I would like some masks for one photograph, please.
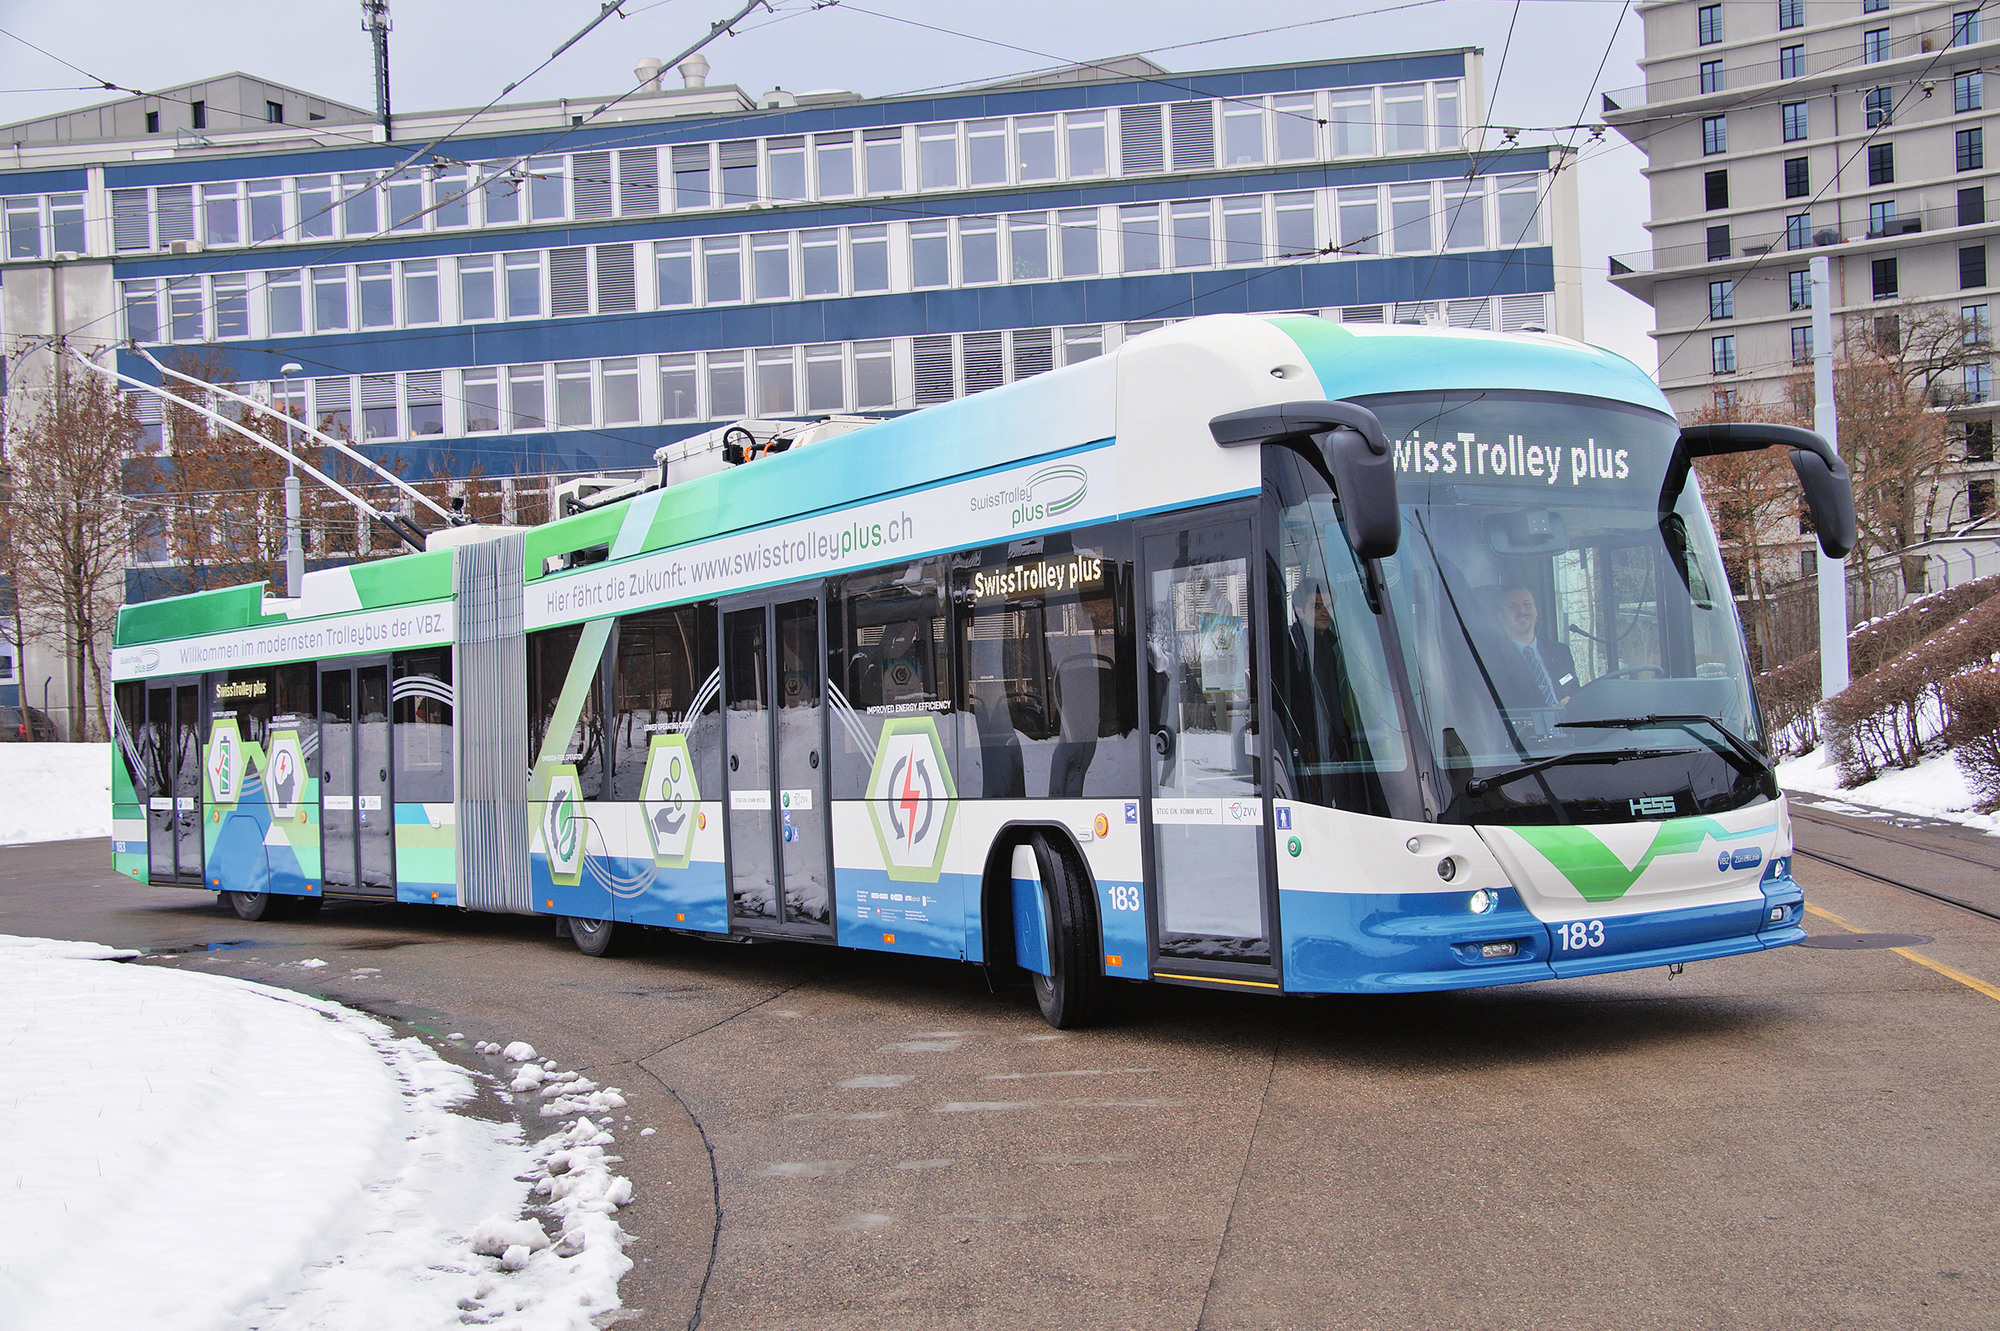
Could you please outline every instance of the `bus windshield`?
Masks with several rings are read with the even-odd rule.
[[[1777,795],[1764,757],[1741,632],[1713,533],[1692,477],[1670,467],[1679,427],[1662,413],[1613,402],[1544,393],[1450,392],[1388,395],[1362,400],[1381,418],[1394,450],[1404,521],[1401,549],[1382,565],[1383,594],[1405,664],[1413,716],[1439,772],[1446,821],[1477,823],[1604,823],[1721,812]]]

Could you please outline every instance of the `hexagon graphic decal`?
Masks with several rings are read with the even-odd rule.
[[[585,852],[585,815],[579,778],[573,765],[557,765],[550,771],[539,830],[552,881],[561,885],[575,885],[580,883]]]
[[[268,769],[265,774],[265,791],[273,819],[295,819],[303,801],[306,782],[306,771],[302,748],[297,732],[292,729],[271,732],[266,747]]]
[[[651,738],[642,787],[643,810],[656,866],[685,869],[690,862],[700,794],[687,741],[683,734],[656,734]]]
[[[208,799],[212,804],[235,804],[240,798],[247,767],[247,749],[235,719],[214,720],[204,762]]]
[[[895,718],[884,723],[866,790],[868,806],[889,877],[898,881],[938,882],[955,813],[956,791],[934,720],[928,716]]]

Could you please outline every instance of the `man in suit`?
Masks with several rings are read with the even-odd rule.
[[[1500,659],[1494,675],[1503,682],[1503,704],[1512,707],[1554,707],[1563,705],[1579,685],[1572,654],[1564,644],[1537,636],[1538,608],[1533,591],[1524,585],[1502,587],[1498,610],[1502,635],[1495,649]]]

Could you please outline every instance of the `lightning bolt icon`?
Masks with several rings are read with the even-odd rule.
[[[913,755],[911,760],[906,764],[903,786],[897,805],[905,812],[907,828],[905,845],[913,847],[916,828],[915,814],[921,797],[911,781],[917,764]]]

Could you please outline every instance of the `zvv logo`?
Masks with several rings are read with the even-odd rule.
[[[889,877],[901,881],[938,881],[955,811],[956,793],[934,721],[928,717],[895,718],[885,723],[866,790],[871,816]]]

